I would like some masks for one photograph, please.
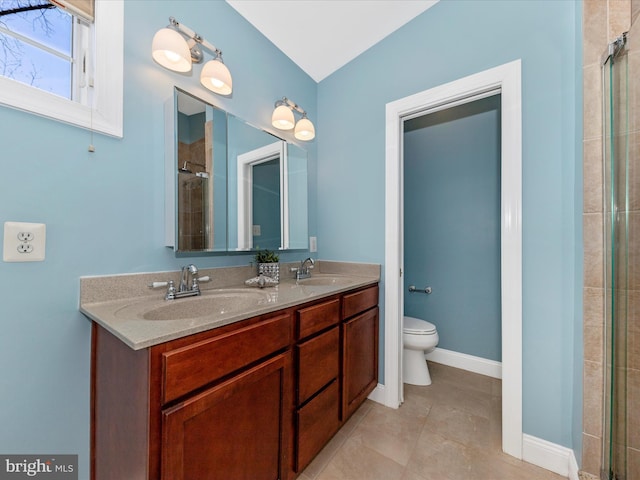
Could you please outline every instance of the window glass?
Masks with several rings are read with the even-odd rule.
[[[3,0],[0,5],[0,73],[4,76],[20,82],[63,97],[68,99],[72,98],[72,62],[71,53],[73,17],[59,8],[49,8],[48,3],[39,8],[39,4],[26,2],[22,0]]]
[[[71,56],[72,42],[72,23],[73,17],[61,9],[54,6],[45,1],[40,2],[44,7],[15,13],[3,14],[1,13],[24,8],[28,5],[39,6],[36,2],[27,2],[23,0],[0,0],[0,25],[13,32],[33,40],[66,56]]]
[[[21,41],[17,39],[14,44],[21,54],[17,58],[2,56],[7,53],[0,50],[0,64],[4,59],[3,75],[23,83],[71,100],[71,61],[59,57]]]

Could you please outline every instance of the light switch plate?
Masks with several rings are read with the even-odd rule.
[[[4,222],[3,262],[26,262],[43,261],[45,258],[46,234],[46,225],[39,223],[13,222]]]
[[[317,252],[317,237],[314,236],[310,236],[309,239],[309,251],[312,252]]]

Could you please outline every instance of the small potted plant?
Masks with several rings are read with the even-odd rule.
[[[262,250],[258,249],[255,254],[255,261],[258,267],[258,275],[262,274],[271,277],[277,282],[279,282],[279,255],[273,251],[267,250]]]

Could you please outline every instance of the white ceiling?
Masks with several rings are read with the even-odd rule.
[[[317,82],[322,80],[406,23],[435,4],[439,0],[226,0],[229,4]]]

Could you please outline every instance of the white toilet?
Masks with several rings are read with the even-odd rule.
[[[414,385],[431,385],[431,379],[425,358],[425,354],[434,350],[438,343],[439,337],[435,325],[427,321],[411,317],[405,316],[403,328],[403,382]]]

